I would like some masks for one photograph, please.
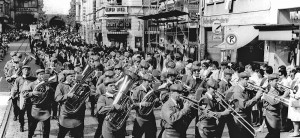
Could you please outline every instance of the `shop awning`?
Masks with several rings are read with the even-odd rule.
[[[189,14],[187,12],[183,12],[178,10],[171,10],[173,11],[163,12],[156,14],[149,15],[138,17],[138,18],[143,20],[156,19],[166,18],[171,17],[175,17]]]
[[[107,32],[107,34],[124,34],[125,35],[130,33],[128,32]]]
[[[292,41],[293,39],[293,35],[292,30],[297,30],[299,29],[299,25],[291,24],[278,24],[280,25],[274,24],[276,25],[266,25],[254,26],[256,27],[254,28],[259,30],[259,40],[265,40],[282,41]]]
[[[246,45],[258,36],[259,32],[258,30],[254,29],[254,27],[252,26],[239,26],[238,28],[234,29],[229,32],[228,31],[225,35],[224,41],[215,48],[219,48],[223,50],[232,49],[237,49],[242,47]],[[233,44],[231,44],[227,41],[231,41],[230,40],[229,36],[236,36],[235,41],[237,41]]]

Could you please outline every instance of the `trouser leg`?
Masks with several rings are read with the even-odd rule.
[[[60,125],[59,126],[59,130],[57,138],[64,138],[66,135],[70,130],[69,128],[66,128]]]
[[[57,116],[58,104],[57,102],[53,102],[52,105],[52,112],[53,110],[52,115],[53,116]]]
[[[48,119],[43,122],[43,138],[49,138],[50,130],[50,125],[51,127],[50,122],[50,116]]]
[[[39,121],[35,119],[31,119],[29,123],[27,124],[29,124],[28,131],[29,131],[28,134],[28,138],[32,138],[36,129],[37,125]]]
[[[71,129],[70,132],[70,138],[83,138],[83,136],[84,124],[83,123],[77,127]]]
[[[18,98],[14,98],[16,99],[12,99],[13,111],[15,117],[17,117],[19,114],[20,109],[18,105]]]
[[[265,121],[268,131],[268,133],[265,138],[280,138],[280,130],[278,129],[272,128],[269,123],[267,119],[265,117]]]

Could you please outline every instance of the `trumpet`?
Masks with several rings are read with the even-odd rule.
[[[277,83],[277,87],[282,88],[283,91],[285,91],[289,90],[293,92],[294,94],[298,91],[297,90],[283,85],[284,84]]]
[[[225,95],[224,95],[218,91],[214,91],[214,92],[218,98],[222,99],[220,100],[222,101],[218,102],[223,108],[228,109],[232,111],[231,115],[243,126],[245,127],[247,131],[253,135],[255,137],[257,135],[253,126],[246,120],[236,111],[235,110],[232,105],[233,101],[234,102],[236,101],[234,100],[228,103],[225,99]]]
[[[248,82],[248,84],[247,89],[259,91],[260,89],[264,94],[264,95],[274,99],[275,100],[279,101],[286,105],[289,105],[289,100],[285,98],[279,96],[271,93],[268,93],[268,91],[261,87],[254,84]]]
[[[205,111],[204,114],[208,114],[212,116],[213,117],[218,120],[219,118],[219,114],[216,113],[210,110],[204,110],[206,109],[202,107],[201,102],[202,100],[201,99],[198,101],[192,99],[185,96],[180,96],[179,98],[186,102],[190,102],[192,105],[191,107],[195,109]]]

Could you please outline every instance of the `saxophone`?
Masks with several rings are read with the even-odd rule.
[[[65,103],[65,108],[67,113],[72,114],[76,113],[85,102],[85,100],[89,97],[90,93],[90,91],[84,88],[87,88],[82,86],[85,82],[86,79],[92,74],[95,69],[91,69],[93,68],[89,65],[88,64],[82,73],[83,78],[73,86],[69,92],[69,93],[73,93],[75,95],[71,98],[68,98]]]
[[[114,98],[113,105],[118,104],[122,106],[122,111],[118,112],[109,112],[105,119],[109,122],[111,126],[118,130],[119,129],[121,128],[126,121],[130,112],[132,108],[133,102],[129,95],[129,91],[133,85],[139,78],[139,77],[137,74],[130,71],[126,71],[125,74],[125,75],[118,90],[118,92],[115,99]]]

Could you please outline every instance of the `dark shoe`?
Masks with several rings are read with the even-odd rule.
[[[15,116],[14,115],[13,121],[17,121],[17,117]]]
[[[24,127],[22,125],[20,128],[20,132],[24,132]]]

